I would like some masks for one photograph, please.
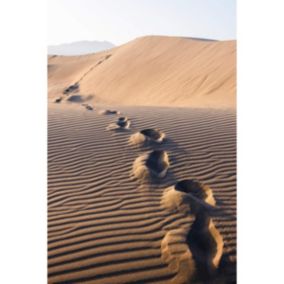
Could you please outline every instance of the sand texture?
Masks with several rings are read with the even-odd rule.
[[[144,37],[108,51],[92,55],[72,57],[54,56],[49,58],[48,139],[48,283],[87,283],[110,284],[126,283],[211,284],[236,283],[236,122],[235,99],[235,42],[218,42],[166,37]]]

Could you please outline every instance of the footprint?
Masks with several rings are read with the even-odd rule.
[[[111,123],[107,128],[107,130],[124,130],[129,129],[131,123],[129,119],[126,117],[119,117],[117,121],[115,123]]]
[[[93,106],[89,105],[90,104],[83,103],[82,106],[83,106],[88,110],[93,110]]]
[[[205,209],[203,208],[209,209],[213,209],[216,203],[213,194],[212,189],[208,186],[203,184],[196,180],[192,179],[186,179],[179,182],[174,186],[168,187],[164,192],[161,201],[161,206],[169,210],[195,214],[201,209],[199,208]]]
[[[72,95],[68,97],[67,100],[68,101],[74,103],[80,103],[84,102],[84,100],[82,96],[80,95]]]
[[[219,266],[223,251],[223,239],[206,210],[205,211],[201,211],[196,215],[195,219],[188,232],[184,229],[171,230],[167,232],[161,243],[161,255],[163,262],[168,264],[170,270],[176,272],[176,276],[170,281],[175,284],[180,283],[218,283],[216,282],[207,282],[213,280],[217,275],[217,270]]]
[[[120,128],[128,129],[129,128],[131,123],[129,119],[126,117],[119,117],[116,123]]]
[[[79,83],[74,83],[76,84],[71,85],[63,91],[63,94],[67,94],[78,91],[79,89]]]
[[[62,101],[62,97],[56,97],[53,102],[56,103],[60,103]]]
[[[195,261],[198,275],[198,278],[203,281],[212,279],[216,274],[222,256],[224,243],[222,236],[216,228],[207,210],[199,210],[196,215],[195,220],[191,227],[187,236],[186,241]]]
[[[155,150],[150,152],[149,152],[138,157],[134,162],[133,166],[133,170],[132,172],[136,178],[141,179],[150,178],[148,177],[160,178],[164,178],[166,175],[170,164],[167,152],[162,150]]]
[[[175,185],[165,190],[161,202],[161,206],[169,210],[193,214],[196,218],[183,239],[182,237],[181,239],[187,247],[189,251],[187,254],[187,262],[192,264],[188,270],[193,271],[193,264],[194,266],[194,271],[190,274],[186,275],[184,271],[179,271],[179,277],[187,278],[187,280],[183,282],[173,282],[176,283],[196,283],[193,281],[211,281],[216,275],[223,251],[223,238],[215,226],[210,215],[210,214],[216,203],[211,189],[205,185],[196,180],[189,179],[187,180],[182,180]],[[170,261],[176,263],[175,266],[179,267],[182,260],[181,254],[175,256],[172,252]],[[171,236],[175,236],[177,235],[176,231],[170,231],[167,233]],[[161,248],[163,254],[163,245]]]
[[[99,114],[106,115],[118,115],[121,113],[119,111],[115,110],[103,110],[99,111]]]
[[[129,140],[130,144],[136,145],[139,144],[145,144],[158,143],[162,143],[165,137],[165,133],[157,129],[144,129],[139,132],[132,135]]]

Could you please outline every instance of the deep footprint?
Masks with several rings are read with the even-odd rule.
[[[53,102],[56,103],[60,103],[62,101],[62,97],[56,97]]]
[[[222,255],[223,251],[223,239],[221,235],[215,226],[211,218],[206,210],[200,210],[196,215],[195,220],[191,227],[187,236],[186,241],[195,261],[197,270],[197,275],[198,279],[204,281],[212,279],[216,274]]]
[[[84,107],[88,110],[93,110],[93,106],[92,106],[88,104],[85,104],[85,103],[81,105]]]
[[[205,185],[198,181],[193,179],[186,179],[179,182],[174,186],[172,186],[166,189],[165,190],[162,197],[161,202],[162,207],[171,210],[187,213],[195,214],[200,208],[209,209],[213,209],[216,203],[213,194],[212,190],[209,186]]]
[[[117,121],[115,123],[111,123],[107,128],[107,130],[126,130],[130,128],[130,124],[131,124],[130,120],[126,117],[119,117]]]
[[[124,128],[125,129],[130,127],[130,120],[126,117],[119,117],[116,123],[120,128]]]
[[[133,134],[130,138],[129,142],[134,145],[156,143],[162,143],[165,137],[165,133],[157,129],[144,129],[137,133]]]
[[[74,83],[76,84],[71,85],[63,91],[63,94],[70,94],[70,93],[79,91],[79,83]]]
[[[141,179],[152,177],[157,178],[164,178],[166,175],[170,164],[167,152],[162,150],[155,150],[148,153],[138,157],[134,162],[133,169],[133,173],[136,178]]]
[[[104,115],[118,115],[121,113],[119,111],[115,110],[102,110],[98,113]]]
[[[179,237],[180,241],[184,241],[187,247],[186,251],[183,246],[182,254],[173,250],[178,246],[172,246],[170,251],[169,244],[177,244],[177,230],[169,231],[162,242],[161,251],[165,255],[165,244],[167,244],[167,252],[165,262],[169,264],[178,267],[178,273],[173,283],[196,283],[193,281],[202,281],[202,283],[214,279],[223,253],[223,238],[215,226],[211,218],[210,213],[216,202],[211,189],[197,180],[187,179],[179,182],[175,185],[165,190],[161,202],[162,207],[172,210],[191,214],[196,218],[188,231],[184,236]],[[185,263],[189,264],[188,269],[188,273],[184,267]],[[175,241],[169,242],[170,235]],[[183,232],[179,229],[179,236]],[[170,257],[167,255],[171,252]]]

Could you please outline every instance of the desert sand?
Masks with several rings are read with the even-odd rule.
[[[209,41],[185,38],[151,36],[141,38],[107,51],[94,54],[74,57],[52,56],[48,58],[49,81],[48,114],[48,283],[236,283],[236,162],[235,41]]]

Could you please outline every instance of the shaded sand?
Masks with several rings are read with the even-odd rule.
[[[48,90],[51,101],[61,93],[68,94],[78,92],[86,96],[91,95],[93,104],[101,103],[108,105],[133,105],[195,107],[235,108],[236,76],[236,41],[209,41],[178,37],[154,36],[147,36],[136,39],[121,46],[102,52],[89,55],[68,57],[64,56],[48,57]]]
[[[112,123],[105,129],[110,130],[128,130],[130,128],[131,122],[127,117],[119,117],[115,123]]]
[[[129,140],[130,144],[137,145],[145,146],[145,145],[153,143],[162,143],[165,137],[165,133],[164,133],[158,129],[144,129],[140,131],[132,135],[131,135]]]
[[[153,150],[140,156],[134,161],[133,168],[133,175],[138,179],[144,180],[148,178],[163,178],[166,176],[168,169],[170,165],[168,154],[166,151],[160,150]]]
[[[174,210],[184,212],[190,212],[194,215],[201,208],[210,210],[212,206],[215,206],[216,202],[213,195],[212,189],[196,180],[189,179],[187,180],[183,180],[168,188],[164,190],[163,196],[161,200],[161,205],[165,208],[172,211]]]
[[[115,115],[100,115],[96,109],[87,112],[80,104],[63,102],[59,103],[49,103],[48,142],[48,283],[188,283],[189,279],[199,279],[197,283],[206,283],[208,275],[213,275],[215,283],[235,283],[236,239],[236,130],[235,111],[213,109],[112,106],[112,109],[121,111],[123,115],[131,118],[131,127],[126,131],[107,131],[106,127],[120,118]],[[166,175],[154,183],[146,178],[143,183],[131,177],[134,161],[139,157],[156,150],[169,155],[170,164]],[[178,205],[175,211],[160,205],[165,193],[168,188],[173,189],[179,194],[192,195],[190,199],[199,198],[209,205],[208,209],[192,211],[192,205],[188,210],[180,211]],[[141,147],[129,144],[129,137],[145,129],[160,129],[168,136],[163,142]],[[195,187],[187,183],[176,185],[184,179],[194,179],[200,181],[206,188],[202,194],[196,194]],[[216,203],[215,210],[209,209]],[[205,279],[200,278],[203,270]],[[82,56],[82,64],[87,64]],[[106,60],[113,60],[114,55]]]

